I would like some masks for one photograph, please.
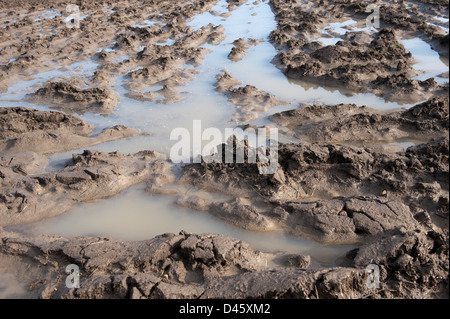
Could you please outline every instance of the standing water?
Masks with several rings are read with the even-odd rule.
[[[256,4],[247,3],[238,7],[227,16],[221,14],[227,12],[227,1],[221,0],[211,9],[218,14],[202,13],[187,23],[196,30],[211,23],[224,26],[226,38],[220,45],[202,45],[213,52],[206,56],[202,65],[196,69],[201,72],[182,89],[187,92],[183,100],[168,105],[145,101],[138,101],[125,97],[127,91],[122,87],[123,79],[119,77],[114,87],[120,95],[120,102],[115,113],[106,117],[89,113],[80,116],[84,120],[97,126],[97,132],[106,127],[121,124],[140,129],[151,134],[101,144],[89,148],[104,151],[118,150],[124,153],[132,153],[146,149],[151,149],[167,154],[174,142],[169,140],[170,132],[177,127],[191,128],[193,120],[201,119],[204,127],[215,127],[221,130],[241,124],[232,120],[235,108],[225,96],[214,90],[215,76],[226,69],[234,78],[289,101],[286,105],[277,106],[260,113],[252,123],[267,122],[268,115],[284,110],[296,108],[299,103],[323,103],[327,104],[350,103],[369,106],[381,110],[390,110],[411,106],[387,101],[372,94],[345,95],[336,89],[288,79],[270,62],[277,53],[268,40],[270,32],[276,28],[275,16],[267,2]],[[146,193],[143,185],[137,185],[112,198],[91,203],[82,203],[63,215],[50,219],[26,225],[11,227],[7,229],[33,234],[49,233],[69,237],[86,235],[111,237],[124,240],[146,239],[167,232],[177,233],[182,230],[195,233],[220,233],[242,239],[258,249],[269,251],[281,250],[298,253],[308,254],[320,262],[331,264],[352,247],[347,245],[334,246],[322,245],[310,240],[294,237],[281,230],[261,233],[242,230],[224,223],[207,214],[176,206],[171,195],[154,195]],[[55,70],[36,75],[32,81],[22,81],[11,87],[1,98],[11,106],[19,105],[48,110],[45,106],[32,105],[21,101],[25,93],[34,91],[35,86],[56,77],[74,74],[92,74],[97,66],[95,60],[68,66],[63,70]],[[239,62],[230,61],[227,57],[232,47],[231,43],[240,38],[263,39],[260,43],[249,48],[246,56]],[[82,150],[75,150],[70,152],[52,155],[48,171],[63,167],[72,154]],[[423,76],[436,76],[439,70],[424,63],[416,65],[417,69],[428,71]],[[331,25],[326,31],[338,35],[345,31],[343,27],[352,25],[351,21],[346,24]],[[425,50],[418,60],[426,61],[432,52]],[[153,25],[153,21],[144,20],[135,26],[142,27]],[[405,46],[412,51],[417,43],[405,41]]]

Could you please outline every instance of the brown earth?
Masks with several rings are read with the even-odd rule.
[[[421,102],[407,111],[379,112],[367,107],[345,104],[328,106],[314,105],[276,114],[270,119],[307,143],[279,143],[277,172],[269,175],[260,175],[259,164],[246,162],[239,164],[202,163],[184,165],[180,179],[172,172],[173,165],[162,155],[152,151],[142,151],[132,155],[87,151],[73,155],[63,168],[49,172],[47,155],[141,134],[137,130],[118,125],[92,136],[93,126],[79,118],[59,112],[47,112],[18,107],[0,107],[0,226],[17,225],[52,217],[64,212],[78,202],[110,197],[135,183],[147,183],[149,191],[177,194],[177,204],[204,211],[240,228],[256,231],[284,230],[292,234],[331,244],[350,243],[358,245],[333,266],[320,264],[309,256],[257,251],[238,239],[212,234],[165,234],[144,241],[126,242],[97,237],[64,238],[46,235],[32,237],[0,229],[0,271],[12,272],[26,284],[34,297],[57,298],[448,298],[449,138],[447,85],[439,85],[433,80],[412,80],[414,59],[399,42],[399,37],[418,36],[426,41],[443,57],[448,57],[448,34],[428,22],[441,23],[432,17],[448,15],[448,4],[438,1],[381,1],[381,28],[373,32],[346,33],[336,45],[327,46],[317,41],[327,24],[352,18],[361,22],[367,17],[365,1],[291,1],[269,0],[278,23],[270,38],[279,53],[273,61],[289,77],[343,88],[356,92],[369,92],[394,100]],[[127,96],[136,100],[169,103],[181,100],[183,92],[180,88],[193,79],[205,56],[209,51],[199,46],[205,43],[220,45],[224,39],[224,27],[209,25],[197,31],[185,24],[197,14],[210,11],[216,0],[194,1],[138,1],[135,6],[125,2],[79,2],[81,14],[88,14],[80,23],[80,28],[67,28],[64,21],[66,1],[54,1],[50,4],[32,0],[6,1],[0,2],[0,93],[19,81],[32,79],[38,73],[94,59],[99,65],[91,74],[70,74],[52,79],[29,92],[28,99],[68,113],[96,112],[105,115],[114,112],[118,96],[110,89],[122,76]],[[225,71],[217,76],[216,89],[237,107],[237,120],[248,121],[268,107],[290,103],[250,85],[244,85]],[[171,190],[168,186],[174,182],[229,196],[227,200],[211,200]],[[387,152],[364,144],[370,142],[383,144],[404,139],[420,139],[421,143],[400,152]],[[81,289],[68,289],[65,284],[67,264],[77,264],[81,271]],[[229,58],[238,62],[258,39],[237,39]],[[366,287],[366,266],[376,264],[380,269],[380,289]],[[247,1],[230,0],[224,17]],[[231,139],[235,146],[253,152],[246,143]],[[52,19],[40,16],[50,9],[59,15]],[[141,27],[142,20],[153,20],[155,25]]]
[[[12,154],[30,151],[42,154],[49,154],[67,151],[75,149],[94,145],[109,141],[127,137],[131,137],[144,134],[138,130],[119,125],[104,129],[103,131],[95,135],[90,135],[96,127],[77,117],[58,112],[48,111],[42,111],[21,107],[0,107],[0,155]]]
[[[448,36],[441,29],[426,22],[432,20],[435,14],[448,15],[448,6],[437,4],[417,4],[407,1],[379,2],[381,27],[371,34],[364,31],[347,33],[334,45],[325,45],[321,42],[313,41],[322,35],[321,29],[331,22],[353,19],[357,21],[367,17],[366,8],[369,3],[362,1],[353,1],[349,3],[342,1],[332,1],[310,2],[306,5],[293,1],[270,0],[270,3],[277,17],[278,28],[271,33],[271,40],[280,52],[274,59],[274,63],[290,78],[303,80],[335,87],[343,87],[354,92],[370,92],[391,100],[417,102],[437,94],[448,95],[448,84],[443,86],[431,79],[424,81],[410,79],[416,75],[412,67],[414,60],[410,52],[406,51],[397,38],[401,35],[418,36],[426,40],[444,57],[448,57]]]
[[[8,266],[28,282],[33,296],[43,298],[149,298],[153,299],[188,298],[306,298],[310,299],[339,298],[445,298],[448,285],[448,236],[434,231],[398,231],[368,243],[348,254],[344,261],[346,265],[334,267],[323,267],[311,264],[308,256],[256,252],[243,242],[226,236],[209,234],[197,235],[182,232],[178,235],[165,234],[146,241],[134,242],[120,242],[100,237],[81,237],[69,240],[61,237],[44,235],[33,238],[0,230],[0,257],[2,268]],[[366,286],[367,275],[364,268],[371,263],[376,263],[380,270],[380,288],[375,290]],[[80,270],[80,288],[67,288],[65,267],[69,264],[76,264]]]

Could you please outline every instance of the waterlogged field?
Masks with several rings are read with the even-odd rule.
[[[94,2],[69,8],[58,2],[33,6],[24,0],[20,8],[9,2],[1,5],[0,16],[0,223],[4,245],[0,248],[0,297],[60,297],[239,298],[268,296],[285,297],[368,298],[440,297],[446,270],[443,260],[448,250],[448,137],[448,4],[413,1],[380,2],[377,7],[308,1],[155,1]],[[65,259],[72,260],[81,272],[80,288],[75,289],[65,284]],[[382,269],[382,289],[376,290],[364,285],[369,264]],[[44,258],[56,261],[28,273],[18,255],[35,260],[30,267]],[[127,293],[93,289],[105,285],[111,275]],[[333,276],[361,284],[333,286]],[[433,251],[417,252],[410,243],[420,246],[435,245]],[[231,282],[243,282],[237,294]],[[39,248],[20,253],[22,245]],[[424,271],[427,262],[435,265],[431,272]],[[397,288],[410,281],[417,283],[408,288]],[[417,265],[417,254],[426,255]],[[211,292],[207,285],[222,287]],[[260,163],[267,155],[269,166]],[[404,247],[401,259],[396,248]],[[233,157],[242,149],[240,161]]]

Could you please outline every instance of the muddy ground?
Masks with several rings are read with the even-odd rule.
[[[437,15],[448,15],[448,4],[443,1],[405,1],[381,2],[381,27],[373,32],[346,33],[334,46],[315,41],[328,23],[367,17],[365,1],[262,1],[272,7],[278,27],[270,34],[270,41],[278,51],[272,62],[289,78],[330,85],[357,93],[372,93],[387,99],[407,101],[416,104],[407,110],[379,111],[370,106],[303,104],[293,109],[273,114],[269,119],[283,129],[284,134],[302,141],[279,144],[277,169],[275,174],[261,175],[256,163],[225,164],[205,162],[182,165],[181,173],[166,155],[145,149],[135,154],[108,153],[92,150],[76,153],[62,168],[48,170],[48,155],[144,134],[136,129],[117,124],[97,132],[94,126],[77,116],[89,112],[107,117],[115,112],[119,97],[114,87],[122,76],[127,98],[168,104],[183,100],[183,86],[196,78],[198,67],[209,52],[202,44],[220,45],[224,38],[224,26],[212,24],[195,30],[185,24],[191,17],[210,10],[217,1],[79,1],[80,11],[87,15],[80,22],[80,28],[68,28],[64,22],[66,1],[52,1],[50,5],[41,1],[24,0],[0,2],[0,92],[4,93],[18,81],[32,79],[36,74],[90,59],[96,60],[100,67],[91,74],[74,74],[37,84],[22,100],[53,109],[44,111],[0,102],[0,228],[0,272],[12,273],[26,285],[29,297],[58,298],[448,298],[449,138],[449,113],[448,84],[439,84],[433,79],[415,80],[414,57],[399,43],[398,36],[419,36],[443,57],[448,57],[448,33],[430,22]],[[176,193],[178,205],[209,213],[226,222],[244,229],[263,232],[279,229],[326,244],[353,244],[357,246],[332,265],[323,265],[307,255],[257,251],[241,240],[218,234],[165,234],[143,241],[126,242],[96,236],[71,238],[47,235],[32,236],[3,229],[8,226],[29,223],[63,214],[77,203],[110,197],[136,183],[145,183],[149,193]],[[240,121],[247,122],[270,107],[291,103],[237,79],[225,70],[217,75],[213,88],[234,104]],[[237,38],[232,44],[228,58],[237,62],[262,40]],[[208,199],[173,190],[176,184],[192,186],[209,192],[228,195],[231,199],[224,201]],[[79,265],[81,273],[81,288],[67,288],[65,267],[69,264]],[[366,287],[366,268],[370,263],[380,267],[380,288]],[[405,150],[392,149],[392,143],[405,140],[416,142]],[[246,1],[228,1],[225,17]],[[135,24],[143,17],[159,23],[142,27]],[[42,18],[48,10],[54,10],[52,19]],[[248,148],[244,142],[235,140],[237,148]],[[163,87],[155,91],[147,91],[149,87]]]

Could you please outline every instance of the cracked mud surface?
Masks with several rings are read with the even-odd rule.
[[[277,15],[278,29],[272,32],[271,41],[279,48],[280,52],[274,60],[288,77],[296,79],[304,79],[319,83],[349,88],[353,91],[371,92],[395,99],[409,99],[414,102],[428,98],[435,94],[446,94],[449,86],[441,86],[432,79],[424,81],[410,79],[414,72],[412,66],[414,59],[399,41],[397,35],[412,34],[424,38],[442,55],[448,57],[448,34],[438,27],[427,23],[429,13],[417,14],[418,11],[434,10],[434,12],[448,12],[448,6],[437,4],[433,6],[422,4],[410,4],[405,1],[380,2],[381,31],[369,33],[368,31],[348,32],[334,45],[326,45],[319,41],[310,41],[321,35],[320,27],[332,21],[342,21],[344,17],[353,18],[363,15],[368,4],[362,1],[355,1],[349,4],[338,1],[311,3],[307,7],[295,2],[274,1],[270,2]]]
[[[66,1],[54,1],[50,4],[29,0],[0,2],[0,98],[0,128],[0,275],[13,273],[32,298],[448,298],[449,128],[448,81],[445,69],[436,78],[419,79],[415,56],[402,44],[405,38],[421,39],[444,60],[448,58],[448,15],[448,4],[443,1],[380,1],[381,28],[365,27],[366,3],[362,1],[190,1],[82,1],[80,28],[67,28],[64,21]],[[125,241],[97,235],[73,237],[10,231],[7,227],[36,222],[66,213],[77,203],[109,198],[138,183],[146,185],[148,193],[172,195],[177,205],[208,214],[241,229],[265,233],[279,231],[328,245],[350,244],[356,246],[332,264],[320,262],[312,255],[278,251],[258,251],[240,239],[218,234],[167,233],[141,241]],[[118,114],[125,98],[156,108],[178,106],[196,94],[194,83],[201,80],[215,100],[224,99],[235,112],[233,121],[247,127],[278,127],[284,140],[279,142],[277,173],[260,175],[257,163],[222,164],[204,160],[196,164],[174,165],[165,154],[144,148],[131,154],[94,150],[106,142],[129,143],[148,132],[115,123],[123,119]],[[211,63],[201,68],[211,54],[235,65],[251,65],[255,50],[266,44],[274,46],[273,68],[285,75],[288,83],[299,80],[356,94],[367,93],[387,101],[408,102],[411,107],[382,110],[369,104],[298,102],[243,80],[222,65],[211,71]],[[270,5],[276,26],[265,39],[243,33],[232,39],[222,23],[248,5],[250,17],[259,17],[250,9]],[[82,287],[70,290],[65,284],[67,264],[80,266]],[[367,264],[380,266],[380,289],[365,286]],[[59,166],[52,165],[50,155],[88,148],[74,153]],[[247,156],[255,149],[236,138],[233,150],[245,149]],[[216,23],[193,23],[203,14]],[[226,143],[218,146],[220,159],[224,154]],[[344,26],[349,19],[356,21],[354,27]],[[214,74],[208,81],[201,77],[203,73]],[[198,192],[188,193],[192,187],[207,193]],[[394,144],[408,142],[404,149]]]

